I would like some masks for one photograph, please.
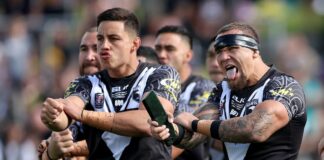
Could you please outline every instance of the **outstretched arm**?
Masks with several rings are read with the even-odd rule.
[[[282,103],[272,100],[267,100],[257,105],[253,112],[247,116],[234,118],[230,119],[231,120],[220,121],[202,120],[197,122],[197,132],[201,133],[205,135],[220,139],[220,140],[228,142],[244,143],[251,142],[262,142],[266,140],[275,132],[287,124],[289,120],[288,114],[285,108]],[[182,124],[187,128],[191,129],[192,120]]]
[[[100,112],[84,110],[79,108],[76,112],[72,106],[65,106],[64,109],[65,112],[74,119],[90,126],[103,130],[112,132],[118,134],[128,136],[144,136],[142,135],[151,136],[150,127],[147,122],[149,116],[143,105],[144,104],[140,104],[139,110],[135,110],[131,111],[115,113],[104,112]],[[172,113],[174,112],[173,105],[166,99],[162,97],[158,97],[161,103],[166,111]]]

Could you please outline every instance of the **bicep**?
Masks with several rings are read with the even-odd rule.
[[[270,136],[275,132],[286,125],[289,121],[289,118],[287,110],[283,104],[277,101],[271,100],[267,100],[257,105],[253,112],[249,115],[248,114],[249,119],[255,122],[253,129],[253,134],[268,136]]]

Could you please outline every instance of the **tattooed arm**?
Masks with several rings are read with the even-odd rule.
[[[74,145],[74,149],[71,151],[70,155],[71,157],[78,156],[88,156],[89,154],[88,146],[87,145],[86,140],[84,140],[76,142],[72,145]]]
[[[242,143],[253,142],[262,142],[266,140],[275,132],[286,125],[288,123],[289,119],[287,111],[282,103],[272,100],[267,100],[257,105],[252,113],[243,117],[239,117],[233,118],[229,120],[222,121],[219,126],[218,132],[220,140],[228,142]],[[210,134],[213,121],[209,120],[203,120],[198,122],[197,128],[197,132],[201,133],[208,136],[214,136]],[[188,125],[185,127],[189,127]]]
[[[181,123],[182,120],[184,116],[188,115],[194,117],[195,115],[198,119],[203,120],[213,120],[218,119],[219,113],[219,112],[217,108],[214,104],[210,103],[206,103],[203,107],[198,108],[192,115],[189,113],[183,113],[176,117],[175,119],[175,123]],[[203,134],[197,133],[198,132],[193,133],[189,130],[185,130],[185,136],[177,146],[177,147],[184,148],[191,148],[199,144],[205,140],[206,140],[207,136]]]

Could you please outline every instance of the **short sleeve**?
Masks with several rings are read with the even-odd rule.
[[[86,104],[91,101],[90,100],[91,86],[92,86],[91,83],[87,77],[81,77],[77,79],[76,79],[70,83],[69,87],[66,90],[64,96],[64,98],[71,96],[77,96],[81,98],[85,103]]]
[[[222,89],[221,84],[217,84],[219,85],[215,85],[217,86],[213,88],[208,99],[207,103],[216,104],[214,105],[219,106],[221,94],[222,93]]]
[[[303,89],[301,85],[293,78],[289,76],[284,75],[278,76],[277,76],[272,79],[266,87],[265,90],[265,99],[263,100],[274,100],[279,102],[283,104],[287,110],[289,118],[292,119],[292,118],[301,116],[306,113],[305,112],[305,97]]]
[[[172,103],[173,106],[177,106],[178,101],[179,99],[179,95],[181,91],[179,74],[178,73],[174,68],[169,66],[164,65],[160,65],[152,74],[149,78],[145,89],[144,92],[147,92],[153,90],[160,96],[168,100]]]
[[[192,113],[197,109],[202,106],[206,103],[209,97],[212,90],[215,86],[215,85],[212,81],[199,77],[194,80],[190,83],[188,85],[184,90],[181,91],[179,103],[178,107],[176,110],[175,115],[176,115],[182,112],[188,112]],[[182,88],[183,89],[183,85]]]

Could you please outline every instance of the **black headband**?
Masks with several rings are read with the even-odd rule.
[[[215,50],[223,49],[222,48],[230,46],[239,46],[246,47],[252,49],[258,50],[258,42],[254,39],[245,35],[237,34],[231,34],[227,35],[224,35],[219,37],[215,39],[215,46],[214,44]]]

